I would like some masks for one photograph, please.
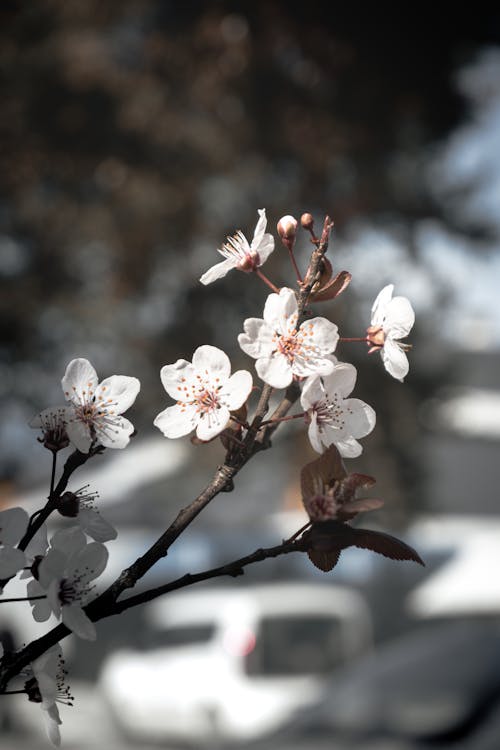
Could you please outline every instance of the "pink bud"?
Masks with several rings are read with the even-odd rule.
[[[301,227],[307,230],[312,230],[314,222],[312,215],[309,213],[304,213],[301,217]]]
[[[282,240],[294,240],[295,238],[298,222],[293,216],[287,215],[280,219],[277,225],[277,230]]]

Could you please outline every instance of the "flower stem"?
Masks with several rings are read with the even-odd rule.
[[[5,603],[23,601],[31,601],[36,600],[43,599],[47,598],[46,595],[37,595],[35,596],[26,597],[22,597],[6,598],[0,599],[0,604]]]
[[[256,268],[254,272],[267,286],[271,288],[273,292],[279,294],[280,290],[266,277],[260,269]]]
[[[369,340],[367,336],[363,337],[342,337],[338,340],[343,343],[346,342],[362,342],[367,343]]]
[[[52,455],[52,465],[50,485],[49,496],[50,498],[52,495],[54,490],[55,478],[57,459],[57,452],[53,450]]]
[[[12,690],[1,692],[0,695],[6,695],[21,694],[25,694],[28,692],[27,691],[23,689],[18,689],[20,690]]]
[[[303,281],[303,280],[297,265],[294,254],[293,249],[289,248],[289,256],[295,272],[297,280],[301,285]]]
[[[262,422],[260,426],[271,424],[275,424],[296,419],[301,418],[305,416],[305,412],[301,412],[301,413],[293,415],[288,415],[280,418],[270,419]]]

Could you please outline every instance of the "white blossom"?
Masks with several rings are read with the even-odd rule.
[[[66,674],[62,657],[61,645],[56,644],[31,663],[31,669],[24,675],[30,677],[25,685],[29,700],[40,704],[42,709],[48,736],[53,745],[59,746],[61,740],[59,727],[62,723],[56,703],[72,705],[72,697],[69,689],[65,684],[65,678]]]
[[[246,401],[252,389],[252,375],[247,371],[241,370],[230,375],[231,367],[229,358],[221,349],[208,345],[202,345],[194,352],[192,363],[182,359],[173,364],[164,366],[161,370],[162,383],[169,396],[176,399],[176,404],[165,409],[155,418],[154,423],[167,438],[176,438],[186,435],[195,429],[198,439],[208,441],[223,431],[230,420],[230,412],[239,409]]]
[[[97,492],[91,492],[88,484],[74,492],[68,491],[63,494],[59,500],[58,509],[61,515],[73,520],[86,534],[96,541],[101,542],[111,541],[117,537],[117,530],[98,512],[96,501],[99,496]]]
[[[79,637],[89,640],[96,640],[96,631],[94,625],[83,610],[93,586],[90,582],[99,576],[105,568],[108,558],[108,552],[105,546],[98,542],[87,543],[85,535],[79,528],[58,530],[51,539],[51,546],[47,554],[40,563],[38,570],[38,581],[34,580],[28,583],[28,596],[32,597],[45,593],[48,598],[32,601],[34,620],[43,621],[48,619],[52,613]]]
[[[61,381],[65,396],[71,407],[68,411],[66,428],[70,440],[79,451],[87,454],[93,442],[109,448],[125,448],[134,429],[132,424],[121,415],[133,404],[140,389],[140,381],[133,377],[114,375],[106,379],[99,384],[96,372],[88,360],[81,358],[71,360]]]
[[[206,271],[199,280],[205,285],[225,276],[233,268],[247,272],[253,271],[264,263],[274,249],[274,237],[265,231],[267,223],[265,209],[258,209],[259,217],[251,244],[240,230],[233,236],[229,236],[218,252],[226,259]]]
[[[368,330],[368,340],[372,347],[372,351],[379,350],[386,370],[395,378],[402,381],[409,371],[409,365],[405,350],[409,348],[406,344],[402,344],[398,341],[407,336],[414,324],[415,316],[413,309],[408,299],[402,296],[392,297],[394,285],[390,284],[384,287],[378,295],[372,308],[371,326]]]
[[[26,557],[24,552],[16,548],[27,529],[29,521],[29,517],[27,513],[23,508],[15,507],[0,512],[0,579],[9,579],[25,566]]]
[[[347,363],[339,363],[332,357],[335,366],[331,375],[309,377],[304,385],[301,396],[301,405],[306,413],[309,424],[308,434],[312,447],[320,454],[333,443],[343,457],[351,458],[361,455],[362,448],[357,439],[365,436],[372,431],[376,420],[375,411],[367,404],[359,399],[347,398],[353,390],[357,375],[355,367]]]
[[[323,317],[317,317],[303,322],[297,330],[298,310],[296,296],[292,289],[282,288],[279,294],[273,293],[268,296],[264,309],[263,319],[251,318],[244,321],[244,332],[238,336],[239,345],[248,355],[256,359],[256,371],[262,380],[275,388],[285,388],[292,382],[293,376],[304,377],[312,375],[327,375],[333,371],[333,363],[329,356],[335,349],[339,338],[337,326]]]

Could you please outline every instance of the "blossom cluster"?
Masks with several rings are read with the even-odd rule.
[[[357,375],[355,366],[338,358],[339,343],[358,341],[379,352],[387,372],[401,382],[408,373],[407,345],[401,342],[413,327],[414,315],[410,302],[405,297],[393,297],[393,285],[385,286],[375,300],[367,333],[355,339],[341,337],[337,324],[322,316],[311,316],[308,305],[334,299],[350,284],[351,276],[346,270],[334,276],[331,261],[322,256],[315,277],[310,267],[303,279],[293,253],[299,222],[287,215],[278,224],[278,234],[288,252],[297,278],[297,289],[276,286],[260,270],[275,249],[274,237],[267,231],[266,212],[262,208],[251,243],[241,231],[228,238],[219,251],[225,259],[208,270],[199,281],[209,285],[232,270],[253,273],[272,290],[264,304],[262,317],[248,317],[237,339],[242,352],[253,360],[258,384],[248,369],[233,370],[228,355],[216,346],[204,344],[195,349],[191,361],[182,358],[161,368],[160,379],[167,394],[174,402],[155,416],[154,425],[168,438],[177,439],[195,432],[195,440],[204,443],[220,437],[228,451],[245,451],[245,440],[253,434],[247,411],[253,390],[279,391],[298,386],[301,412],[275,420],[302,418],[311,446],[322,457],[302,469],[303,503],[311,524],[303,538],[311,561],[322,570],[331,570],[343,548],[352,544],[398,559],[421,560],[415,551],[387,535],[355,531],[345,524],[359,512],[379,508],[381,501],[355,498],[357,490],[371,486],[375,480],[360,474],[348,474],[341,460],[361,456],[361,440],[375,428],[376,416],[373,407],[353,396]],[[53,616],[81,639],[95,640],[97,631],[86,607],[109,557],[105,543],[115,538],[118,532],[98,512],[98,494],[87,486],[69,489],[67,484],[74,468],[106,449],[124,449],[135,433],[133,423],[122,415],[132,407],[141,389],[138,378],[114,374],[100,382],[92,364],[85,358],[75,358],[68,364],[61,381],[65,403],[40,411],[30,424],[41,431],[40,442],[52,453],[53,467],[49,496],[45,508],[30,517],[21,507],[0,511],[0,585],[18,575],[25,581],[34,619],[43,623]],[[59,644],[32,662],[26,674],[25,691],[31,701],[41,703],[49,737],[55,745],[60,741],[57,701],[70,703],[60,667],[61,652]],[[55,469],[58,452],[70,446],[74,449],[72,466],[55,485]],[[326,250],[314,235],[312,217],[305,213],[300,224],[311,236],[317,252]],[[51,512],[58,512],[60,524],[49,537],[46,522]]]

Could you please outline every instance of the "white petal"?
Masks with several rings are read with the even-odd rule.
[[[354,438],[360,438],[369,434],[374,428],[376,421],[376,414],[372,407],[361,400],[357,399],[347,399],[344,403],[344,408],[347,412],[346,419],[346,432]]]
[[[220,401],[231,411],[238,409],[245,403],[252,389],[253,382],[251,374],[245,370],[240,370],[233,374],[219,392]]]
[[[61,739],[59,727],[62,723],[60,719],[57,707],[54,702],[49,708],[42,708],[47,735],[50,741],[54,746],[59,747],[61,743]]]
[[[401,296],[393,298],[387,308],[386,315],[383,327],[388,336],[398,339],[406,337],[413,327],[415,320],[415,315],[412,307],[408,299]]]
[[[81,638],[87,640],[96,640],[96,631],[95,626],[80,607],[76,605],[67,605],[62,607],[62,622],[74,633]]]
[[[192,405],[177,405],[169,407],[157,415],[154,421],[154,425],[168,438],[174,439],[189,434],[195,427],[198,421],[198,415],[196,406]]]
[[[275,346],[273,339],[274,332],[263,319],[253,318],[249,318],[244,321],[244,333],[239,334],[238,338],[238,342],[241,348],[245,353],[254,358],[258,358],[264,356],[269,356],[272,352]]]
[[[131,407],[135,400],[140,390],[140,382],[137,378],[133,377],[117,375],[113,375],[100,383],[97,388],[95,394],[95,399],[96,403],[103,402],[104,405],[111,404],[115,413],[121,414]]]
[[[36,622],[45,622],[51,616],[52,612],[49,602],[45,599],[39,600],[29,600],[32,607],[32,615]],[[40,595],[45,596],[46,592],[34,578],[27,583],[27,596],[28,598],[40,596]]]
[[[275,246],[274,241],[274,237],[270,234],[264,234],[264,235],[257,249],[258,255],[258,261],[257,265],[261,266],[265,263],[269,256],[273,251]]]
[[[110,424],[109,420],[104,430],[102,429],[97,430],[97,435],[99,443],[105,447],[116,449],[122,449],[126,447],[130,441],[130,437],[134,431],[134,426],[129,420],[122,416],[118,416]]]
[[[66,430],[70,441],[76,449],[83,453],[88,453],[92,442],[91,434],[88,425],[73,417],[66,425]]]
[[[322,317],[317,317],[303,323],[300,327],[300,333],[307,343],[308,347],[313,347],[317,355],[325,356],[332,353],[335,349],[339,338],[338,329],[337,325]]]
[[[279,295],[275,293],[270,294],[266,301],[264,309],[263,318],[271,329],[281,334],[289,335],[296,325],[298,308],[295,294],[293,290],[284,286],[280,291]]]
[[[293,374],[302,377],[314,376],[315,375],[327,376],[333,371],[334,365],[330,358],[319,356],[312,356],[308,354],[307,357],[302,356],[298,353],[295,357],[291,366]]]
[[[25,564],[25,553],[21,550],[7,546],[0,549],[0,578],[4,579],[6,578],[10,578],[23,568]]]
[[[47,590],[54,579],[55,580],[62,579],[68,558],[63,551],[52,547],[40,563],[38,570],[38,579],[42,587]]]
[[[397,343],[391,339],[387,339],[381,352],[381,354],[384,364],[386,370],[395,378],[402,381],[409,371],[409,365],[407,357],[405,353]]]
[[[71,570],[68,569],[69,577],[77,576],[82,580],[89,581],[98,577],[105,569],[109,556],[107,548],[102,544],[98,542],[91,542],[85,546],[86,547],[71,559]]]
[[[316,452],[322,453],[324,449],[322,444],[321,433],[318,427],[316,415],[315,413],[311,413],[311,421],[308,428],[308,435],[311,445]]]
[[[310,410],[317,404],[325,400],[325,395],[320,376],[316,375],[308,377],[303,386],[300,400],[302,408],[306,411]]]
[[[17,544],[26,531],[29,520],[29,515],[25,510],[19,507],[14,507],[0,512],[0,544],[13,545]]]
[[[216,347],[208,345],[204,345],[197,348],[193,355],[192,365],[198,373],[211,380],[219,378],[221,382],[225,382],[229,377],[231,370],[231,366],[229,358],[222,350]]]
[[[54,533],[51,539],[51,547],[52,547],[60,551],[68,558],[82,549],[86,546],[87,542],[86,538],[82,531],[77,527],[73,527],[71,528],[64,528],[60,529]]]
[[[186,360],[182,359],[178,359],[175,363],[163,366],[160,372],[160,376],[162,384],[169,396],[177,400],[182,399],[185,389],[189,388],[192,383],[196,382],[196,371],[192,364]]]
[[[332,374],[324,377],[323,380],[327,394],[339,393],[345,399],[353,390],[356,382],[357,374],[356,368],[352,365],[348,363],[338,363],[334,368]]]
[[[79,358],[71,361],[67,367],[61,382],[63,390],[67,400],[71,400],[75,398],[79,401],[88,401],[95,391],[98,381],[97,375],[95,370],[88,360],[83,358]]]
[[[252,251],[258,251],[258,247],[264,235],[267,224],[266,212],[265,209],[258,209],[259,218],[255,229],[252,241],[250,246]]]
[[[47,598],[47,602],[50,606],[52,613],[59,619],[61,615],[60,589],[62,580],[56,579],[52,580],[46,591]]]
[[[231,270],[237,266],[238,258],[229,258],[213,266],[204,273],[200,278],[200,282],[205,285],[207,285],[223,277]]]
[[[360,456],[362,452],[362,446],[352,437],[347,437],[347,438],[336,440],[335,444],[341,456],[345,458],[354,458]]]
[[[215,409],[208,413],[203,414],[200,419],[196,430],[196,434],[199,439],[206,441],[210,440],[222,432],[228,424],[230,417],[230,413],[228,408],[222,405],[219,409]]]
[[[104,542],[112,540],[117,537],[117,530],[96,511],[89,508],[82,508],[77,517],[79,522],[86,533],[97,542]]]
[[[389,284],[380,291],[373,304],[371,314],[371,325],[376,326],[382,326],[384,318],[386,314],[386,309],[392,298],[394,286],[393,284]]]
[[[279,353],[271,357],[258,359],[255,366],[259,377],[266,383],[275,388],[281,389],[287,387],[292,381],[292,369],[286,357],[283,354]]]

